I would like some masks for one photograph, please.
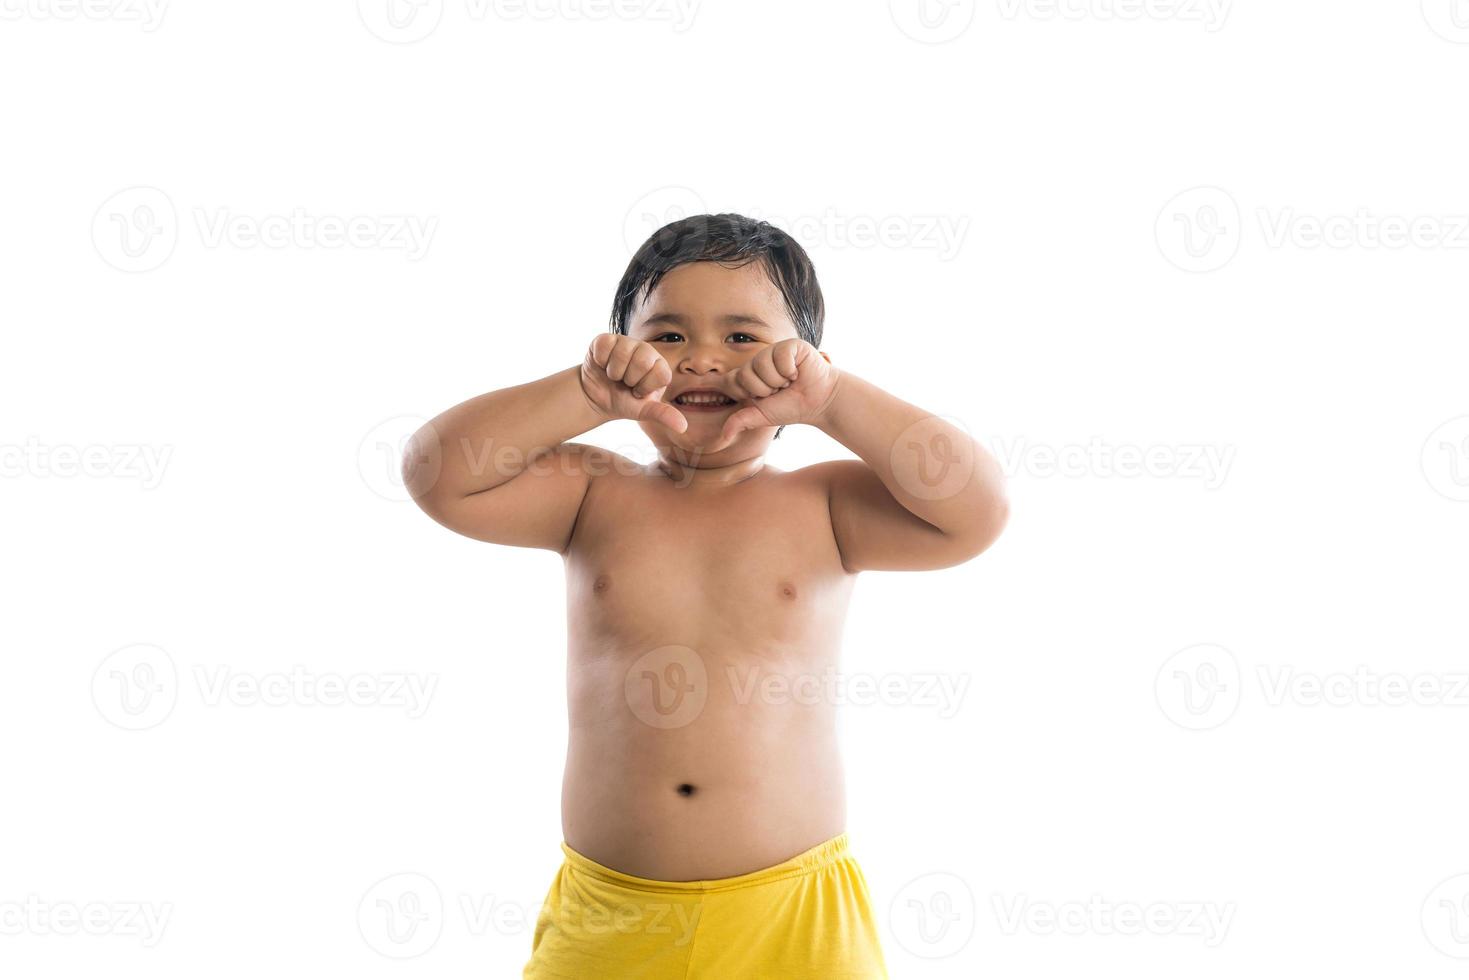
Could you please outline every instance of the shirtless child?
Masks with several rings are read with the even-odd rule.
[[[810,260],[797,242],[766,223],[734,215],[699,215],[661,228],[634,256],[616,294],[611,331],[596,337],[581,364],[536,381],[475,397],[443,413],[416,433],[404,459],[405,482],[428,515],[461,534],[493,543],[557,551],[567,575],[569,743],[562,797],[563,862],[538,919],[525,978],[863,978],[887,977],[867,884],[847,847],[843,777],[832,702],[788,695],[836,671],[844,620],[857,572],[946,568],[975,557],[995,540],[1007,518],[999,467],[963,431],[831,364],[819,350],[825,308]],[[781,473],[762,460],[779,426],[814,425],[858,456]],[[612,419],[635,419],[659,452],[649,465],[570,440]]]

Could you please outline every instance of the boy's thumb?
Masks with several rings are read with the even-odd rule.
[[[718,449],[726,448],[739,433],[767,424],[766,419],[759,409],[753,406],[746,406],[733,413],[724,423],[717,445]]]
[[[673,406],[654,397],[645,404],[639,416],[640,421],[652,421],[657,422],[671,429],[675,432],[681,433],[687,430],[688,424],[686,417]]]

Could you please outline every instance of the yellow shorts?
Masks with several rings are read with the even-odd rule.
[[[637,877],[606,868],[562,844],[565,858],[539,914],[534,934],[532,956],[523,973],[524,980],[665,980],[707,978],[731,980],[887,980],[868,885],[842,834],[775,866],[729,878],[671,883]]]

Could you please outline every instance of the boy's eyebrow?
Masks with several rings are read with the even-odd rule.
[[[686,328],[690,319],[683,314],[672,312],[663,312],[654,315],[642,322],[645,327],[656,324],[670,324]],[[759,317],[748,314],[724,314],[719,319],[724,325],[756,325],[768,328],[768,324]]]
[[[764,321],[756,316],[745,314],[727,314],[721,318],[723,322],[729,325],[738,325],[751,324],[763,327],[769,327]]]

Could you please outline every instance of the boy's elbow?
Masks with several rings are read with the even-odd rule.
[[[400,461],[400,477],[404,488],[420,507],[432,514],[435,501],[441,492],[442,452],[438,436],[430,426],[426,426],[413,434],[406,443]]]
[[[1010,512],[1009,498],[1001,491],[978,509],[973,523],[959,538],[956,547],[961,562],[972,560],[987,550],[998,538],[1008,524]]]

